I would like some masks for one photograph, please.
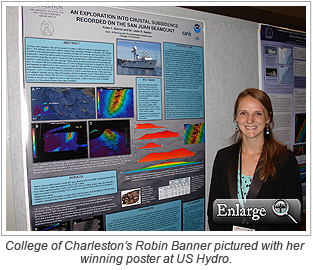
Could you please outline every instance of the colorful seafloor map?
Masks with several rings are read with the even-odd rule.
[[[89,128],[90,150],[90,157],[100,157],[118,155],[123,155],[130,154],[130,143],[129,124],[129,120],[117,120],[115,121],[96,121],[90,122]]]
[[[46,123],[37,123],[32,125],[32,140],[33,158],[34,162],[40,161],[40,162],[44,161],[59,160],[81,158],[86,158],[88,155],[87,149],[87,145],[86,122],[73,122],[71,123],[58,123],[54,124]]]
[[[302,114],[296,114],[295,117],[295,143],[299,143],[306,142],[306,114],[304,113]]]
[[[31,87],[31,95],[32,117],[32,121],[59,120],[82,119],[95,119],[95,89],[93,88],[52,87]]]
[[[193,144],[204,143],[205,141],[205,128],[204,130],[205,124],[203,123],[199,123],[201,124],[185,124],[184,127],[184,140],[185,144]]]
[[[107,88],[97,88],[97,110],[98,118],[121,118],[134,117],[133,104],[133,88],[113,88],[115,89]]]

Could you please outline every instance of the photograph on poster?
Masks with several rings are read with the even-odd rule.
[[[162,76],[161,51],[161,43],[148,42],[135,40],[129,40],[117,39],[116,43],[117,47],[117,75],[139,75],[158,76]]]
[[[141,204],[141,192],[140,188],[136,188],[138,189],[128,190],[123,190],[121,191],[122,207],[130,206],[138,204]]]
[[[277,77],[277,69],[275,68],[266,68],[266,76],[273,77]]]
[[[86,158],[88,157],[87,136],[87,126],[86,122],[63,122],[61,123],[36,123],[32,124],[32,138],[33,158],[33,162],[53,161],[71,159]]]
[[[123,118],[134,117],[133,104],[133,88],[119,88],[97,88],[97,114],[98,118]]]
[[[103,229],[103,217],[101,216],[94,216],[96,217],[83,218],[79,219],[75,219],[73,222],[73,231],[102,231]]]
[[[32,117],[32,121],[60,120],[89,119],[95,118],[95,88],[62,87],[31,87],[31,95]]]
[[[271,46],[265,46],[265,54],[274,55],[278,54],[277,53],[277,47]]]
[[[110,121],[89,121],[89,132],[90,154],[90,158],[96,157],[100,157],[118,155],[126,155],[130,154],[130,145],[129,120],[114,120]]]

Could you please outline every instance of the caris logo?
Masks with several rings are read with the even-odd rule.
[[[200,33],[201,29],[201,26],[199,24],[195,24],[194,29],[194,30],[196,33]]]
[[[190,31],[186,32],[188,31],[184,31],[183,30],[182,35],[187,36],[191,36],[191,32]]]

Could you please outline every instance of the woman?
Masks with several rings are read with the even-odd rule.
[[[211,182],[208,213],[210,230],[233,230],[233,224],[216,224],[213,220],[213,204],[216,199],[237,199],[241,202],[247,199],[297,199],[302,203],[302,193],[300,176],[298,164],[292,152],[274,139],[272,132],[271,124],[273,120],[273,114],[271,100],[265,92],[257,89],[247,89],[238,95],[234,108],[234,120],[236,121],[237,129],[233,136],[234,144],[218,151],[214,163]],[[253,225],[243,222],[242,226],[258,230],[300,230],[300,224],[282,225],[261,225],[256,223]]]

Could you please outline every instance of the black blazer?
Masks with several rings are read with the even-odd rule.
[[[266,181],[260,181],[258,172],[255,173],[246,199],[298,199],[302,206],[302,191],[299,167],[294,155],[290,150],[287,150],[287,156],[283,163],[276,164],[276,180],[270,175]],[[214,162],[211,181],[208,210],[208,219],[210,230],[232,230],[232,225],[215,224],[213,220],[213,204],[216,199],[237,199],[237,185],[238,159],[240,147],[240,144],[235,144],[222,149],[218,151]],[[300,230],[301,224],[295,225],[274,225],[269,227],[268,225],[255,225],[253,229],[260,230]]]

